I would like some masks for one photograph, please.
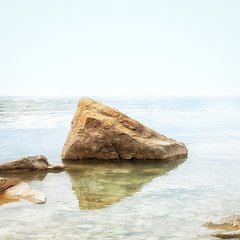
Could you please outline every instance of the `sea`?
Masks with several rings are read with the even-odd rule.
[[[46,197],[46,204],[36,204],[23,200],[0,205],[0,239],[14,240],[27,239],[41,240],[46,239],[66,240],[79,239],[98,239],[157,240],[176,240],[217,239],[210,235],[216,231],[202,226],[205,222],[234,213],[240,213],[240,97],[172,96],[93,96],[94,99],[118,110],[137,120],[148,127],[164,135],[185,143],[189,151],[188,158],[170,162],[152,161],[143,162],[131,161],[127,162],[97,163],[63,163],[71,166],[68,171],[50,173],[44,172],[35,172],[16,174],[11,175],[20,177],[23,181],[29,183],[31,187],[42,192]],[[46,156],[51,164],[62,164],[61,152],[71,125],[71,121],[75,113],[80,98],[86,96],[70,97],[22,97],[0,96],[0,163],[21,158],[27,156],[42,155]],[[0,177],[9,177],[1,173]]]

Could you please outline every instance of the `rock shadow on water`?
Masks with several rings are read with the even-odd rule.
[[[180,159],[172,162],[150,161],[145,162],[137,161],[111,162],[104,162],[98,163],[94,162],[90,163],[79,163],[68,161],[64,161],[64,164],[70,168],[66,171],[72,183],[72,189],[75,193],[78,199],[80,209],[85,210],[89,210],[100,209],[119,202],[123,198],[133,195],[141,189],[143,185],[150,182],[155,178],[167,173],[175,168],[186,160],[186,159]]]

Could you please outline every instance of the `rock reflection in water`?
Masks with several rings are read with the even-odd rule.
[[[19,178],[23,181],[26,182],[39,181],[43,181],[46,176],[47,176],[48,172],[49,171],[43,170],[38,170],[36,171],[20,171],[10,172],[12,171],[6,172],[0,172],[0,178],[10,178],[15,177]]]
[[[157,161],[145,162],[116,162],[108,163],[110,162],[98,163],[81,163],[65,162],[70,168],[67,172],[72,183],[72,188],[78,199],[80,208],[86,210],[99,209],[118,202],[124,197],[131,196],[135,193],[140,190],[143,184],[148,183],[153,179],[168,172],[176,167],[186,159],[182,159],[174,162],[161,162]]]

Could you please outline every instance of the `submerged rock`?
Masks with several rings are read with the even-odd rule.
[[[77,110],[73,118],[70,131],[62,151],[62,160],[128,160],[132,159],[141,160],[170,160],[184,158],[187,156],[188,150],[184,144],[160,134],[148,128],[137,121],[118,111],[92,99],[88,98],[84,98],[79,101]]]
[[[211,229],[218,229],[223,230],[225,231],[217,232],[216,232],[211,235],[217,237],[222,238],[240,238],[240,215],[235,213],[228,215],[228,216],[213,220],[206,223],[203,226],[207,227]]]
[[[30,156],[19,159],[12,161],[6,162],[2,164],[0,164],[0,172],[3,171],[25,171],[30,170],[28,171],[37,170],[56,170],[62,169],[63,171],[66,167],[62,165],[50,165],[46,157],[42,155],[38,155],[36,156]]]
[[[40,203],[44,203],[46,202],[46,198],[44,194],[39,191],[32,188],[31,187],[29,184],[22,182],[21,182],[16,185],[9,188],[2,192],[0,196],[0,203],[2,204],[14,201],[15,199],[16,201],[22,199],[27,200],[31,202],[39,204]]]

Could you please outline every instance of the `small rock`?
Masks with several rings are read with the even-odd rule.
[[[3,178],[5,179],[0,179],[0,192],[1,192],[7,189],[20,183],[21,181],[21,179],[17,178]]]
[[[238,231],[223,232],[213,233],[212,236],[221,238],[225,239],[236,238],[240,238],[240,230],[236,230]]]
[[[49,171],[54,171],[52,172],[65,170],[69,167],[63,165],[49,165],[48,168]]]
[[[49,163],[46,157],[42,155],[39,155],[35,156],[31,156],[25,157],[12,161],[6,162],[2,164],[0,164],[0,171],[7,170],[28,170],[43,169],[47,169],[49,164]]]
[[[202,226],[207,227],[211,229],[216,229],[225,230],[220,232],[219,231],[212,234],[212,236],[222,238],[240,238],[240,215],[235,213],[212,221],[207,222]]]
[[[240,228],[240,215],[236,213],[235,213],[228,215],[228,216],[213,220],[214,221],[210,221],[204,224],[205,227],[212,228],[220,227],[224,225],[231,225],[231,226]]]
[[[50,165],[46,157],[42,155],[38,155],[36,156],[31,156],[25,157],[12,161],[6,162],[2,164],[0,164],[0,171],[24,171],[43,170],[53,170],[57,168],[58,170],[62,169],[63,171],[65,168],[65,166],[61,165]]]
[[[20,183],[14,186],[7,189],[3,192],[4,194],[2,197],[6,199],[22,199],[27,200],[31,202],[39,204],[40,203],[44,203],[46,202],[46,198],[44,194],[39,191],[32,188],[31,187],[29,184],[22,182],[20,182]]]

